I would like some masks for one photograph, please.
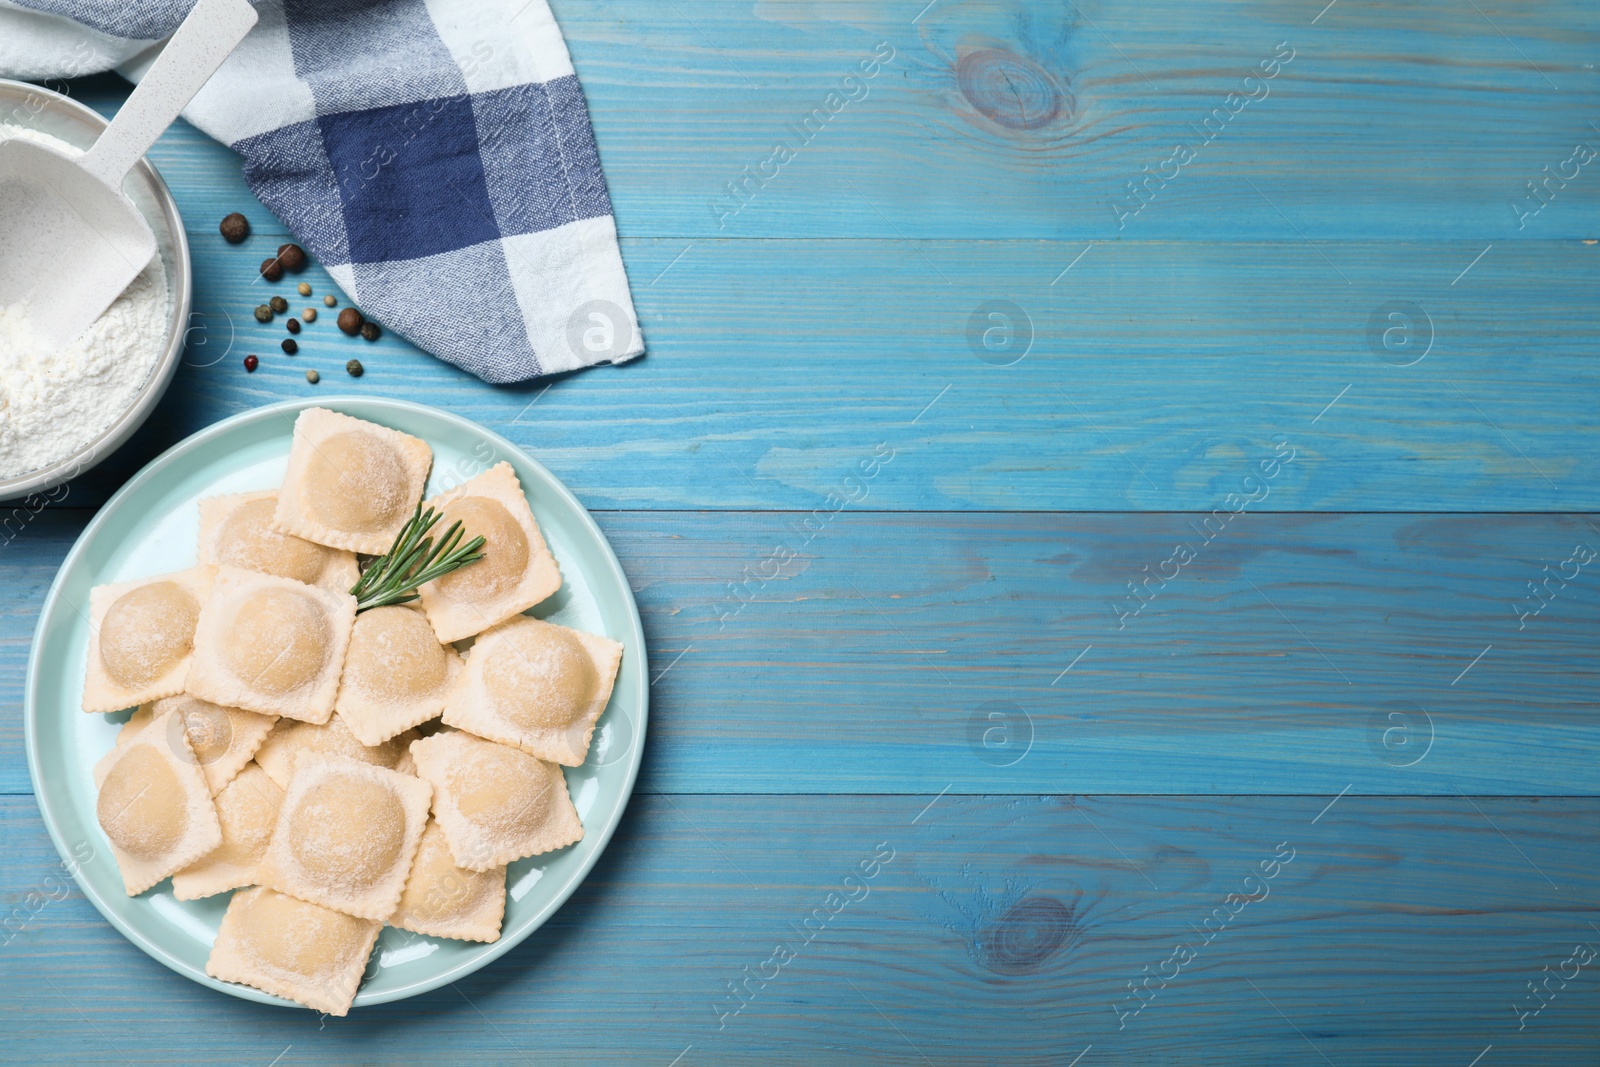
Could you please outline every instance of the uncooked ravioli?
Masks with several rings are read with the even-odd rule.
[[[299,763],[289,785],[271,841],[257,871],[261,885],[340,911],[369,919],[386,920],[398,904],[427,817],[432,789],[418,778],[347,759],[335,758],[318,764]]]
[[[314,543],[376,555],[386,552],[420,500],[431,461],[431,449],[420,439],[382,426],[325,409],[308,408],[297,417],[285,481],[280,491],[273,522],[276,528]]]
[[[213,567],[197,567],[183,572],[93,588],[90,597],[91,636],[82,707],[91,713],[116,711],[183,691],[191,663],[201,606],[211,584]]]
[[[328,720],[336,698],[339,675],[355,614],[355,598],[289,579],[230,567],[220,567],[197,628],[195,660],[186,683],[186,692],[217,704],[318,723]]]

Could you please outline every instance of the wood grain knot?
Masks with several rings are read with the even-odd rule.
[[[1010,129],[1033,130],[1047,125],[1056,119],[1063,109],[1065,95],[1058,81],[1051,73],[1029,59],[1001,49],[982,49],[963,55],[956,63],[957,82],[961,92],[977,111],[997,124]]]
[[[987,968],[998,974],[1012,976],[1034,972],[1065,944],[1078,938],[1080,930],[1072,910],[1053,897],[1028,897],[1012,907],[984,933],[980,947],[982,961]]]

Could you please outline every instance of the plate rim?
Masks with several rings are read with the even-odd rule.
[[[39,651],[46,622],[52,614],[64,576],[124,499],[137,493],[170,462],[240,424],[309,408],[351,403],[362,406],[406,411],[440,419],[478,435],[533,467],[570,506],[598,545],[624,596],[637,655],[626,657],[624,667],[640,677],[639,719],[614,817],[597,831],[597,843],[585,860],[519,935],[484,945],[482,953],[432,977],[363,999],[359,990],[352,1008],[394,1002],[430,992],[478,970],[511,951],[548,922],[585,880],[605,851],[632,800],[648,730],[649,708],[648,661],[642,622],[630,582],[611,545],[587,509],[558,477],[521,447],[472,420],[434,406],[397,398],[339,394],[333,396],[296,398],[250,408],[200,429],[154,457],[102,504],[61,562],[40,606],[24,677],[23,718],[25,747],[33,794],[53,846],[81,891],[108,923],[147,955],[189,980],[247,1001],[305,1010],[303,1005],[250,987],[215,979],[175,957],[118,916],[78,872],[44,789],[37,742]]]

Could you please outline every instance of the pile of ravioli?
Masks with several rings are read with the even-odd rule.
[[[572,845],[584,835],[561,769],[581,765],[621,664],[621,644],[522,614],[557,591],[562,580],[513,469],[504,462],[425,503],[443,512],[435,533],[460,520],[467,539],[485,537],[484,558],[419,588],[419,601],[361,611],[351,593],[363,557],[386,553],[423,494],[433,455],[421,439],[331,410],[311,408],[296,420],[285,482],[280,489],[201,500],[198,564],[188,570],[94,588],[83,709],[93,714],[138,707],[94,772],[98,817],[130,896],[170,878],[176,899],[191,900],[234,891],[205,970],[337,1016],[347,1013],[384,924],[428,936],[488,942],[498,939],[505,907],[507,863]]]

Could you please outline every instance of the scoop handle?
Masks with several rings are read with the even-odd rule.
[[[248,0],[199,0],[108,126],[81,161],[82,167],[112,189],[120,190],[125,175],[139,161],[256,23],[258,14]]]

